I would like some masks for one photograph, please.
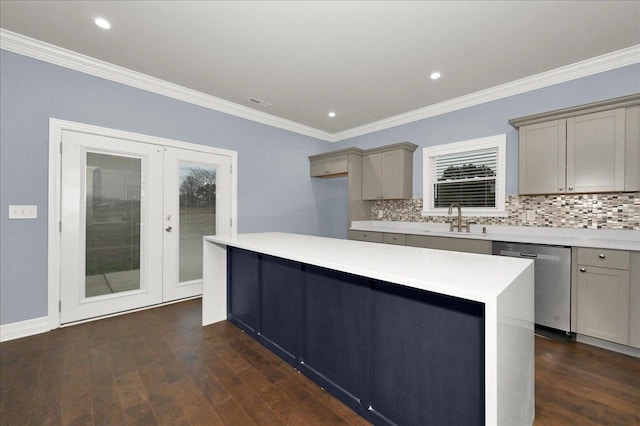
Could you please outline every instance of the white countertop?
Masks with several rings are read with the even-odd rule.
[[[626,230],[582,229],[567,228],[533,227],[494,225],[472,225],[472,232],[449,232],[449,224],[444,224],[409,222],[373,221],[353,221],[350,230],[391,233],[395,233],[475,239],[552,245],[627,250],[640,251],[640,231]],[[483,226],[487,229],[487,234],[482,233]]]
[[[374,244],[366,242],[273,232],[275,233],[264,233],[241,234],[231,239],[212,236],[204,237],[205,241],[244,249],[278,257],[424,290],[485,303],[496,300],[497,296],[528,268],[533,266],[533,261],[513,258],[381,244]]]

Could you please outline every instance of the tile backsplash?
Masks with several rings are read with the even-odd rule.
[[[529,196],[511,195],[506,198],[507,217],[483,217],[465,216],[463,207],[463,216],[479,224],[543,227],[603,229],[619,229],[640,230],[640,192],[621,193],[575,194]],[[422,199],[411,199],[409,200],[382,200],[374,201],[372,207],[372,217],[377,218],[382,210],[382,217],[378,220],[389,221],[420,222],[442,223],[450,220],[450,216],[434,216],[422,217]],[[527,221],[527,211],[534,211],[535,219]]]

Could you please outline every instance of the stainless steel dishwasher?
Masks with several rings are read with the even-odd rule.
[[[535,324],[555,329],[569,334],[571,330],[570,326],[571,308],[571,249],[567,247],[503,242],[493,242],[492,253],[496,255],[532,259],[534,263]]]

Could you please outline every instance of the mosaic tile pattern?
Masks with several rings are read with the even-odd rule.
[[[507,217],[480,217],[464,216],[479,224],[545,227],[603,229],[619,229],[640,230],[640,192],[623,193],[575,194],[528,196],[507,196],[506,203]],[[382,209],[383,217],[379,220],[388,221],[422,222],[443,223],[449,220],[450,216],[437,216],[421,217],[422,199],[412,199],[408,200],[386,200],[374,201],[372,205],[372,217],[378,217],[378,212]],[[529,209],[535,211],[535,220],[526,220],[526,213]]]

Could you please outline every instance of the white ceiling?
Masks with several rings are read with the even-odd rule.
[[[334,134],[601,55],[640,44],[640,1],[426,1],[422,2],[308,1],[289,2],[139,1],[4,1],[0,1],[0,26],[5,29],[241,105]],[[112,30],[97,29],[92,20],[99,15],[111,21]],[[273,104],[268,109],[248,102],[250,96]],[[441,80],[431,81],[428,75],[437,70],[443,74]],[[328,111],[336,111],[336,118],[328,118]]]

